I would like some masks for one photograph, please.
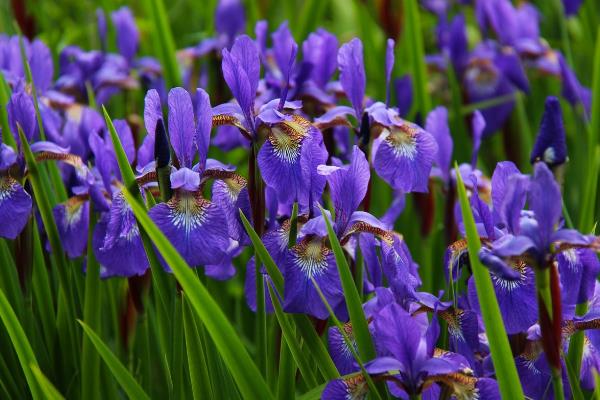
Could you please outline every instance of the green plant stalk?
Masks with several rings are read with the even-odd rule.
[[[2,128],[2,132],[6,132],[7,133],[2,135],[2,140],[8,145],[14,149],[12,150],[17,150],[17,145],[14,137],[10,130],[8,120],[7,105],[9,101],[10,97],[10,88],[7,83],[5,79],[3,74],[0,74],[0,127]]]
[[[578,226],[582,232],[587,233],[591,231],[594,224],[597,195],[600,149],[597,138],[600,133],[600,31],[598,28],[594,61],[594,71],[592,90],[592,101],[591,120],[587,130],[588,162],[587,174],[583,190],[582,205],[582,209]],[[579,376],[583,354],[584,338],[583,332],[576,332],[570,340],[567,358],[573,367],[576,376]],[[588,307],[587,303],[582,303],[577,305],[576,310],[577,315],[582,315],[586,312]]]
[[[29,342],[17,317],[5,296],[3,291],[0,290],[0,318],[7,330],[16,352],[27,381],[31,394],[34,399],[43,399],[44,397],[33,373],[31,369],[31,365],[37,366],[37,360]]]
[[[289,318],[283,311],[279,300],[271,283],[269,283],[268,287],[277,319],[281,328],[285,341],[300,371],[305,382],[309,387],[313,387],[317,385],[317,381],[312,369],[301,348],[300,343],[295,336],[293,327],[289,323]]]
[[[207,364],[202,346],[200,334],[196,326],[191,308],[184,294],[183,314],[184,328],[189,370],[191,386],[192,386],[193,399],[212,398],[212,390],[208,374],[209,368]]]
[[[33,222],[33,260],[32,283],[34,299],[36,305],[39,310],[39,318],[41,322],[43,332],[46,339],[46,345],[52,358],[54,351],[54,343],[56,336],[56,329],[55,322],[56,314],[54,306],[55,302],[53,297],[48,274],[45,263],[43,247],[42,246],[37,222],[34,217]]]
[[[112,373],[113,376],[119,383],[128,396],[133,399],[150,399],[150,398],[139,385],[130,373],[103,341],[93,330],[82,321],[78,320],[84,331]]]
[[[290,350],[283,335],[280,344],[279,374],[277,384],[277,396],[278,400],[287,400],[295,397],[295,382],[296,366]]]
[[[594,73],[592,87],[591,121],[586,131],[587,135],[587,158],[588,162],[587,171],[583,192],[581,213],[578,226],[581,231],[586,233],[589,232],[594,224],[594,215],[596,202],[598,175],[598,164],[599,144],[598,137],[600,134],[600,29],[598,29],[594,60]]]
[[[45,399],[50,400],[60,400],[65,399],[60,393],[42,372],[37,365],[31,363],[30,367],[33,374],[43,394]]]
[[[554,312],[552,312],[553,308],[552,297],[550,285],[550,268],[545,268],[543,269],[537,269],[535,272],[536,289],[539,296],[543,303],[538,305],[541,321],[541,315],[544,311],[544,306],[551,319]],[[563,387],[561,370],[551,365],[552,373],[552,382],[555,399],[559,400],[564,399],[564,389]],[[542,330],[542,331],[542,335],[548,334]]]
[[[91,329],[97,331],[101,331],[101,320],[99,311],[101,302],[100,279],[100,266],[95,257],[91,244],[87,250],[87,269],[85,279],[85,292],[83,318]],[[85,336],[82,343],[81,360],[81,395],[83,399],[88,399],[92,400],[100,398],[101,389],[100,380],[100,361],[98,353],[94,351],[92,341]],[[93,212],[93,205],[90,201],[89,210],[89,218],[88,243],[92,243],[93,231],[95,224],[95,216]]]
[[[422,32],[421,31],[421,24],[417,1],[415,0],[404,0],[405,12],[405,19],[407,31],[406,37],[409,42],[410,53],[413,64],[413,75],[415,83],[416,100],[423,119],[429,111],[431,107],[431,103],[427,87],[428,82],[425,61],[425,56]]]
[[[19,135],[28,170],[28,178],[32,186],[36,201],[50,244],[52,251],[51,256],[54,260],[60,283],[63,289],[60,293],[64,296],[63,300],[66,307],[66,320],[73,322],[67,324],[67,329],[64,333],[65,341],[70,344],[71,352],[70,357],[76,358],[77,350],[76,339],[77,335],[74,330],[75,309],[73,292],[67,274],[67,270],[71,264],[67,262],[62,246],[49,199],[46,194],[51,192],[47,185],[47,181],[40,178],[39,169],[22,129],[18,126]],[[75,361],[72,365],[76,365]]]
[[[164,74],[166,82],[166,87],[171,88],[181,85],[181,77],[176,55],[176,47],[167,17],[168,15],[163,0],[146,0],[146,6],[148,10],[154,26],[155,39],[158,44],[159,56],[164,69]]]
[[[522,399],[524,396],[506,333],[489,271],[479,262],[478,253],[481,247],[481,243],[470,207],[463,181],[457,165],[455,162],[455,171],[457,179],[457,190],[467,237],[469,261],[471,266],[486,332],[487,332],[490,350],[501,395],[506,399]]]

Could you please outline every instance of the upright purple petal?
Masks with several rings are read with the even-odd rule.
[[[168,125],[170,140],[172,146],[181,166],[191,168],[195,153],[195,134],[194,111],[190,95],[185,89],[178,87],[170,90],[168,98],[169,111],[168,120]]]
[[[392,38],[387,40],[386,53],[385,73],[386,79],[386,105],[389,105],[390,97],[390,86],[391,76],[394,64],[395,59],[394,54],[394,50],[395,42]]]
[[[324,88],[337,68],[337,60],[336,56],[338,49],[338,41],[336,36],[323,29],[318,29],[316,32],[310,33],[308,37],[303,43],[302,50],[304,61],[310,63],[311,67],[310,77],[319,88]]]
[[[246,20],[245,16],[244,7],[241,1],[237,0],[220,0],[216,8],[215,15],[215,28],[218,33],[226,36],[230,44],[237,35],[245,31]]]
[[[121,55],[129,62],[131,62],[135,56],[137,52],[139,44],[139,33],[131,10],[127,7],[123,7],[112,13],[111,17],[117,33],[117,44]]]
[[[205,167],[210,142],[210,136],[212,128],[212,109],[209,96],[203,89],[197,89],[196,100],[196,116],[197,120],[196,125],[195,140],[197,144],[199,157],[199,164],[202,170]]]
[[[17,124],[20,125],[26,138],[31,142],[37,132],[37,125],[34,104],[31,96],[23,91],[12,93],[7,107],[9,123],[10,128],[18,143],[20,142],[18,133]]]
[[[506,185],[505,195],[500,204],[499,214],[500,221],[504,223],[510,233],[519,234],[520,230],[520,221],[521,213],[526,201],[529,184],[527,177],[519,174],[510,176]]]
[[[250,97],[253,99],[257,91],[260,74],[260,63],[258,51],[256,43],[246,35],[242,35],[237,38],[232,46],[230,54],[237,62],[246,75],[248,80],[249,92]]]
[[[412,106],[413,100],[413,93],[411,76],[407,74],[400,78],[394,80],[394,87],[396,94],[396,98],[397,102],[398,112],[401,117],[405,117],[409,113]]]
[[[130,164],[134,162],[136,152],[135,147],[133,135],[127,121],[119,119],[113,121],[115,129],[120,140],[128,160]],[[118,165],[116,169],[118,171]]]
[[[534,167],[534,175],[530,183],[529,196],[529,201],[530,209],[534,212],[538,225],[541,246],[549,246],[551,236],[555,229],[555,226],[558,222],[562,212],[562,202],[560,190],[557,182],[556,182],[552,173],[548,168],[545,163],[537,162]],[[540,249],[544,251],[548,249]]]
[[[335,210],[337,233],[341,235],[346,229],[348,223],[353,212],[357,210],[365,195],[366,195],[370,174],[369,164],[364,153],[356,146],[354,146],[350,165],[341,167],[321,167],[319,173],[326,176],[330,189],[330,194]]]
[[[492,187],[492,203],[494,212],[500,212],[501,205],[506,195],[507,186],[510,176],[521,173],[514,163],[507,161],[502,161],[497,164],[492,175],[491,183]],[[521,210],[524,205],[524,203],[522,203]]]
[[[36,38],[31,44],[31,55],[29,60],[33,81],[36,87],[37,93],[44,93],[49,89],[53,82],[54,66],[51,52],[45,43]]]
[[[281,73],[283,81],[287,78],[290,72],[291,66],[290,60],[294,54],[294,48],[298,47],[288,27],[287,22],[283,22],[280,26],[272,35],[273,47],[273,54],[276,63]]]
[[[426,131],[432,134],[436,141],[438,146],[437,156],[435,157],[435,161],[440,171],[443,181],[447,183],[450,178],[450,167],[453,149],[453,142],[448,123],[448,113],[446,108],[442,106],[437,107],[428,114],[425,127]]]
[[[238,60],[231,53],[224,49],[222,53],[223,57],[222,66],[223,77],[240,107],[246,120],[246,125],[253,127],[254,101],[255,91],[253,92],[250,85],[250,81],[246,71],[243,68]]]
[[[566,137],[560,102],[556,97],[551,96],[546,99],[545,108],[537,138],[532,151],[530,159],[531,163],[542,161],[551,167],[565,163],[567,159],[567,154]]]
[[[484,118],[480,111],[476,110],[473,114],[472,124],[473,146],[471,161],[471,165],[474,170],[477,164],[477,159],[481,143],[482,136],[485,129],[486,123]]]
[[[340,71],[340,81],[344,90],[354,109],[358,118],[360,119],[363,111],[363,100],[365,93],[366,80],[364,67],[363,54],[363,45],[359,38],[355,38],[341,46],[338,53],[338,63]]]

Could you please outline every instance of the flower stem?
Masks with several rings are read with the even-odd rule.
[[[551,264],[549,267],[536,269],[536,286],[538,297],[539,320],[542,338],[542,343],[544,351],[552,370],[552,381],[555,399],[559,400],[564,399],[564,393],[562,381],[560,354],[561,339],[560,324],[561,315],[560,314],[560,292],[556,293],[555,287],[558,276],[555,265]]]

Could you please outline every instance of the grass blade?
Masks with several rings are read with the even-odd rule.
[[[158,56],[163,67],[163,73],[165,77],[166,85],[168,88],[180,86],[181,82],[181,77],[176,55],[176,49],[171,29],[167,18],[168,14],[164,6],[163,0],[146,0],[146,5],[152,24],[156,28],[152,30],[155,34],[154,41],[157,45],[159,54]]]
[[[362,360],[372,360],[375,356],[375,350],[368,326],[362,307],[362,303],[342,248],[325,211],[321,207],[321,212],[326,224],[330,243],[335,256],[336,263],[341,281],[345,299],[360,355]]]
[[[88,246],[87,253],[87,270],[85,278],[85,290],[83,318],[90,328],[96,331],[101,331],[100,326],[101,319],[98,312],[101,303],[100,281],[100,267],[98,262],[95,257],[92,246]],[[98,353],[92,349],[93,344],[89,338],[84,337],[82,345],[81,360],[81,395],[83,399],[100,399],[100,361]],[[88,234],[88,243],[92,243],[92,239],[94,226],[93,209],[91,201],[89,207],[90,220]]]
[[[37,361],[34,353],[22,327],[18,320],[3,291],[0,291],[0,317],[7,330],[18,357],[26,378],[29,388],[34,399],[39,399],[43,398],[40,388],[34,375],[31,369],[31,365],[38,366]]]
[[[206,360],[202,346],[200,334],[196,325],[189,302],[184,295],[183,308],[183,317],[185,337],[188,360],[190,378],[192,389],[194,399],[200,399],[213,398],[210,380],[208,375],[209,365],[207,365]]]
[[[60,393],[42,372],[37,365],[33,364],[30,367],[34,376],[38,383],[40,387],[45,399],[50,400],[60,400],[65,399]]]
[[[150,399],[148,396],[136,381],[131,374],[102,340],[93,330],[82,321],[78,320],[84,331],[112,373],[114,377],[118,382],[126,393],[131,399]]]
[[[502,398],[509,399],[520,399],[524,397],[506,333],[490,275],[488,271],[479,260],[478,254],[481,244],[462,178],[456,163],[455,168],[457,180],[457,188],[462,215],[467,237],[469,259],[474,278],[482,315],[487,334],[494,367]]]
[[[139,223],[148,234],[154,244],[169,266],[188,297],[193,308],[202,321],[222,357],[232,374],[241,392],[244,397],[269,399],[273,398],[261,374],[249,355],[233,327],[212,297],[190,268],[165,236],[151,220],[143,206],[137,202],[128,190],[124,188],[123,192],[133,211]]]
[[[419,10],[417,0],[404,0],[406,29],[408,43],[411,59],[413,63],[413,72],[416,102],[423,118],[431,108],[431,103],[427,88],[428,82],[425,61],[425,55]]]
[[[293,328],[289,322],[288,316],[283,311],[278,298],[271,284],[269,283],[268,288],[271,296],[275,314],[281,328],[285,342],[301,373],[307,385],[313,387],[317,385],[317,382],[308,362],[303,353],[300,347],[300,343],[297,339]]]

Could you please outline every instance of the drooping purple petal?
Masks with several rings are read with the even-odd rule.
[[[23,229],[29,218],[32,207],[32,201],[31,197],[16,180],[7,175],[0,175],[0,220],[5,222],[0,224],[0,237],[11,239],[15,239]]]
[[[54,207],[53,212],[54,218],[56,222],[62,245],[69,258],[76,258],[81,256],[85,253],[88,235],[89,215],[89,201],[84,200],[74,197],[69,200]]]
[[[400,189],[406,192],[427,192],[430,171],[438,150],[438,146],[433,136],[416,125],[404,121],[399,125],[394,125],[385,130],[373,143],[373,163],[376,173],[395,189]]]
[[[292,313],[306,313],[320,319],[328,319],[329,313],[313,284],[312,279],[317,283],[332,309],[341,320],[347,320],[347,312],[339,278],[332,251],[323,245],[319,237],[313,237],[304,239],[287,252],[284,263],[284,278],[285,282],[284,311]]]
[[[157,225],[170,240],[173,245],[190,266],[219,264],[225,256],[229,245],[229,239],[226,219],[221,210],[216,204],[202,198],[198,192],[189,192],[181,189],[176,191],[172,199],[167,203],[159,203],[149,211],[149,215]]]
[[[341,46],[338,53],[338,63],[340,71],[340,81],[344,90],[354,109],[358,118],[362,115],[363,107],[363,100],[365,93],[366,80],[364,67],[363,54],[363,45],[359,38],[355,38]]]
[[[171,89],[168,98],[169,111],[168,120],[168,125],[170,140],[172,146],[181,166],[190,168],[193,162],[195,151],[195,133],[194,112],[190,94],[184,89],[179,87]]]
[[[96,226],[93,237],[93,247],[95,255],[101,266],[101,273],[102,277],[122,276],[126,277],[145,274],[149,264],[142,242],[138,226],[132,211],[121,192],[116,192],[113,197],[109,213],[104,214]]]

